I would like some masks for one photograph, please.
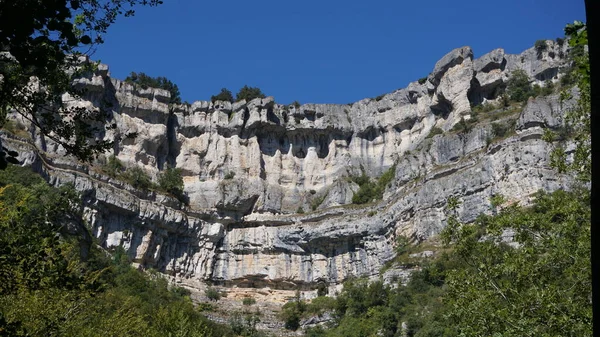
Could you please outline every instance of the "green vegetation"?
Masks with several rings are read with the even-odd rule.
[[[327,193],[325,193],[315,197],[311,200],[311,210],[314,211],[322,204],[325,199],[327,195]]]
[[[195,309],[186,290],[175,287],[169,287],[167,281],[156,272],[144,273],[131,267],[125,251],[119,247],[111,256],[94,244],[82,221],[79,196],[71,186],[51,187],[38,175],[25,168],[10,165],[5,171],[0,172],[0,334],[11,336],[175,336],[233,336],[232,330],[209,321]]]
[[[152,188],[153,184],[150,177],[145,171],[145,170],[137,166],[126,168],[124,172],[120,174],[120,178],[134,187],[134,188],[142,190],[148,190]]]
[[[235,172],[233,171],[229,171],[224,177],[225,180],[230,180],[234,178],[235,176]]]
[[[380,101],[384,98],[385,94],[381,94],[383,95],[379,95],[374,98],[375,101]]]
[[[108,175],[113,178],[117,177],[123,172],[125,168],[121,161],[114,155],[110,155],[112,156],[109,156],[107,162],[102,166],[102,170]]]
[[[507,83],[507,93],[512,101],[521,102],[526,101],[529,97],[534,95],[533,90],[529,82],[529,78],[523,69],[515,69],[511,74],[511,76]]]
[[[161,191],[172,194],[181,200],[185,196],[183,191],[184,187],[184,183],[181,174],[181,169],[168,167],[158,175],[158,186]]]
[[[538,58],[539,57],[541,57],[542,53],[543,52],[547,50],[548,46],[546,40],[537,40],[534,45],[535,50],[536,50]]]
[[[66,92],[76,99],[85,93],[75,80],[98,70],[98,64],[87,60],[87,54],[81,51],[94,51],[98,45],[104,42],[103,36],[120,15],[129,16],[134,14],[136,5],[155,6],[163,2],[159,0],[144,0],[70,1],[51,1],[22,0],[2,3],[0,14],[0,43],[3,52],[0,56],[0,72],[3,76],[0,88],[0,125],[4,124],[9,109],[29,121],[46,137],[63,146],[67,153],[87,162],[112,147],[113,142],[97,138],[98,133],[104,131],[103,123],[108,119],[111,105],[101,101],[93,110],[64,103],[62,97]],[[8,161],[16,157],[8,155],[4,149],[0,148],[0,169],[6,169]],[[40,88],[45,90],[38,90],[38,85],[31,85],[31,78],[36,78]],[[65,72],[65,68],[73,71]]]
[[[252,100],[256,98],[264,98],[266,97],[264,93],[257,87],[250,87],[246,85],[242,87],[236,95],[236,101],[246,100],[247,102]]]
[[[305,332],[310,336],[370,336],[374,331],[383,336],[581,336],[592,336],[591,273],[589,264],[590,238],[590,212],[589,191],[579,190],[574,192],[537,193],[533,207],[525,208],[515,205],[501,209],[497,216],[480,216],[474,224],[459,223],[454,212],[460,202],[455,198],[449,199],[447,208],[450,213],[449,227],[440,235],[447,247],[435,259],[412,260],[411,265],[418,265],[421,270],[414,271],[408,284],[395,287],[384,286],[381,281],[369,282],[365,279],[348,280],[339,296],[320,305],[320,311],[311,310],[312,304],[296,301],[286,304],[281,316],[291,330],[297,327],[296,322],[315,313],[331,312],[336,319],[329,329],[314,328]],[[404,237],[398,237],[397,254],[406,257],[417,248]],[[515,246],[503,242],[503,232],[513,230]],[[493,207],[498,207],[505,201],[500,195],[492,198]]]
[[[418,81],[418,83],[422,85],[426,83],[427,79],[427,77],[422,77],[424,78],[420,78]]]
[[[233,96],[231,91],[226,88],[222,88],[219,94],[211,96],[211,100],[212,102],[221,101],[233,102],[234,100]]]
[[[244,297],[242,301],[242,304],[246,306],[250,306],[256,303],[256,300],[252,297]]]
[[[221,293],[216,289],[212,287],[208,287],[205,291],[205,294],[208,299],[212,301],[219,301],[221,297]]]
[[[373,202],[371,201],[381,199],[386,188],[388,187],[395,176],[396,165],[395,164],[380,176],[376,183],[371,183],[369,177],[363,172],[361,176],[353,177],[350,179],[354,182],[359,185],[359,189],[353,196],[351,201],[355,204],[363,204]]]
[[[443,134],[444,132],[441,128],[437,127],[434,126],[430,131],[426,138],[427,139],[433,138],[434,136],[439,134]],[[407,153],[404,154],[408,155],[409,154],[407,150]]]
[[[144,73],[131,72],[129,76],[126,77],[125,82],[133,84],[139,86],[144,89],[150,88],[157,88],[167,90],[170,94],[170,103],[175,104],[181,104],[180,92],[177,85],[172,82],[164,77],[153,77],[149,76]]]
[[[301,104],[297,101],[293,101],[291,105],[293,105],[296,109],[300,108]]]
[[[572,161],[567,160],[567,155],[565,151],[565,145],[561,143],[557,144],[551,154],[551,164],[561,172],[572,172],[577,175],[577,179],[583,182],[589,182],[591,179],[591,122],[590,115],[591,109],[590,72],[589,55],[585,52],[584,47],[587,43],[587,34],[586,25],[578,20],[573,23],[566,26],[565,33],[569,38],[569,44],[573,51],[570,55],[574,65],[570,71],[570,76],[576,84],[580,93],[575,106],[568,111],[566,116],[566,120],[568,136],[575,140],[576,147]],[[570,91],[564,90],[561,93],[561,101],[571,98]]]
[[[304,209],[300,206],[299,206],[296,211],[297,214],[303,214],[305,213]]]

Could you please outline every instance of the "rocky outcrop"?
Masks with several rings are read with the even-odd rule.
[[[495,100],[514,69],[523,68],[533,81],[557,80],[565,60],[557,56],[567,47],[551,43],[541,55],[532,48],[519,55],[509,55],[499,48],[475,60],[469,46],[454,50],[439,61],[425,83],[415,83],[377,99],[364,99],[351,105],[305,104],[298,107],[277,104],[272,97],[234,103],[197,101],[190,105],[169,106],[169,92],[157,89],[141,89],[109,77],[106,66],[78,83],[89,89],[86,99],[71,103],[95,109],[106,100],[112,103],[110,122],[117,128],[105,130],[105,137],[115,140],[114,155],[129,167],[140,166],[154,178],[169,164],[182,170],[189,207],[158,193],[138,191],[101,173],[102,160],[90,168],[62,155],[62,150],[34,132],[31,141],[7,136],[2,144],[19,150],[21,160],[47,175],[49,181],[55,184],[72,183],[82,194],[87,222],[93,233],[105,247],[123,246],[138,265],[157,269],[186,284],[208,281],[230,286],[286,288],[313,288],[318,282],[338,283],[353,275],[377,275],[382,266],[394,256],[395,236],[404,235],[420,241],[438,233],[447,224],[444,208],[450,195],[462,201],[457,212],[463,221],[470,221],[483,212],[490,212],[490,196],[500,193],[513,202],[525,202],[538,189],[553,190],[563,187],[567,180],[549,168],[548,145],[541,138],[545,127],[560,127],[564,110],[557,97],[530,99],[523,111],[494,121],[507,124],[516,119],[516,131],[499,140],[492,130],[493,113],[477,116],[482,122],[463,132],[448,131],[462,119],[472,118],[471,105]],[[375,178],[391,167],[395,167],[395,178],[386,188],[383,200],[366,206],[349,205],[358,186],[347,177],[364,173]],[[446,133],[428,137],[433,127],[444,129]],[[43,150],[40,154],[32,150],[31,143]]]

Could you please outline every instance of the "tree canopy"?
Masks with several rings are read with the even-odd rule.
[[[111,147],[111,142],[105,141],[99,132],[107,118],[107,110],[102,108],[92,110],[79,107],[71,107],[63,101],[63,93],[75,98],[84,94],[83,90],[74,85],[74,79],[89,76],[95,69],[95,63],[87,61],[86,55],[103,42],[103,35],[119,16],[132,16],[136,5],[144,5],[155,6],[161,4],[161,0],[80,0],[58,1],[20,0],[0,2],[0,126],[4,124],[9,113],[16,113],[33,124],[46,136],[64,147],[67,152],[82,160],[90,160],[97,154]],[[5,167],[6,155],[5,150],[0,149],[0,167]]]
[[[264,93],[257,87],[250,87],[246,85],[240,89],[236,96],[236,101],[247,100],[245,101],[250,101],[256,98],[264,98],[266,97]]]
[[[180,92],[177,85],[172,82],[165,77],[153,77],[149,76],[144,73],[131,72],[131,74],[125,79],[125,83],[126,82],[138,85],[144,89],[150,87],[163,89],[169,91],[170,95],[170,103],[177,104],[181,104]]]

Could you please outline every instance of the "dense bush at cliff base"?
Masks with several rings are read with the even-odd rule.
[[[328,328],[318,327],[306,331],[308,336],[409,336],[421,337],[428,336],[592,336],[591,273],[589,262],[590,243],[590,215],[589,190],[578,189],[573,192],[538,193],[533,206],[528,208],[513,205],[500,210],[497,216],[481,216],[474,224],[460,224],[452,214],[449,226],[441,235],[448,247],[435,259],[422,262],[420,271],[415,272],[407,285],[386,286],[380,281],[370,283],[363,279],[357,279],[346,282],[343,291],[327,305],[327,310],[333,313],[334,321]],[[297,329],[301,319],[315,314],[311,304],[293,302],[285,306],[282,315],[288,328]],[[507,242],[507,233],[512,233],[512,242]]]
[[[53,188],[30,170],[16,166],[10,166],[4,171],[0,171],[0,336],[233,336],[231,329],[211,323],[196,310],[184,288],[168,287],[167,281],[155,272],[146,273],[133,269],[123,250],[118,250],[111,255],[96,246],[81,219],[78,195],[72,187]]]

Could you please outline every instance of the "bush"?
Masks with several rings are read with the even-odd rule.
[[[422,77],[424,78],[420,78],[418,81],[419,85],[420,83],[421,85],[426,83],[427,79],[427,77]]]
[[[125,172],[121,176],[124,180],[135,188],[139,189],[146,190],[150,189],[153,185],[151,180],[147,173],[141,168],[137,166],[131,168],[127,168]]]
[[[256,300],[254,298],[250,297],[244,297],[242,301],[243,305],[248,306],[252,305],[256,303]]]
[[[231,91],[225,88],[222,88],[220,93],[216,95],[211,96],[211,100],[212,102],[219,101],[223,101],[232,102],[234,101],[233,96]]]
[[[124,169],[124,165],[122,163],[115,155],[112,155],[108,157],[107,163],[102,166],[102,170],[108,175],[113,178],[115,178],[122,173]]]
[[[219,301],[221,297],[221,293],[219,291],[212,287],[208,287],[205,291],[205,294],[208,299],[212,301]]]
[[[384,98],[385,94],[381,94],[383,95],[380,95],[374,98],[375,100],[376,101],[380,101]]]
[[[537,40],[535,43],[535,49],[537,53],[538,57],[540,57],[543,51],[547,50],[547,44],[546,40]]]
[[[533,90],[530,84],[529,79],[527,75],[524,70],[520,69],[515,69],[511,74],[511,76],[507,83],[507,93],[512,101],[522,102],[526,101],[529,97],[533,95]]]
[[[297,109],[302,105],[297,101],[295,101],[291,104]]]
[[[257,87],[250,87],[246,85],[240,89],[236,96],[236,101],[246,100],[247,102],[252,100],[256,98],[264,98],[266,97],[264,93]]]
[[[375,184],[371,183],[369,177],[363,172],[361,176],[350,178],[359,185],[359,189],[353,196],[351,201],[355,204],[363,204],[371,202],[374,200],[378,200],[382,198],[385,190],[395,177],[395,173],[396,165],[394,165],[381,175]]]
[[[235,176],[235,172],[231,171],[229,171],[224,177],[225,180],[230,180],[234,178]]]
[[[178,197],[183,195],[184,183],[181,174],[181,169],[168,167],[168,168],[159,174],[158,181],[159,187],[162,191],[173,194],[173,195]]]
[[[496,137],[503,137],[507,134],[508,130],[508,126],[504,124],[500,123],[493,123],[491,124],[492,128],[492,132],[495,138]]]
[[[296,213],[300,214],[304,214],[305,213],[302,207],[300,205],[296,211]]]
[[[177,104],[181,104],[180,92],[177,85],[172,82],[164,77],[151,77],[143,73],[138,73],[132,72],[124,81],[128,83],[137,85],[145,89],[149,87],[163,89],[169,91],[170,95],[170,103]]]
[[[437,127],[433,127],[430,131],[426,138],[427,139],[432,138],[436,135],[441,134],[443,134],[444,131],[441,128]]]

